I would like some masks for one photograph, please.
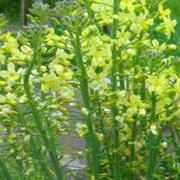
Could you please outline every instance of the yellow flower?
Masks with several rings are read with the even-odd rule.
[[[168,40],[171,36],[171,33],[174,33],[175,31],[174,27],[176,26],[177,22],[176,20],[171,20],[170,17],[164,17],[163,19],[164,23],[163,21],[159,26],[156,27],[156,31],[163,32],[164,32],[165,35],[166,33]]]
[[[50,30],[46,37],[45,38],[45,42],[47,42],[47,45],[54,46],[61,48],[65,47],[64,46],[64,43],[62,43],[62,37],[55,34],[54,29],[52,28],[48,29]]]
[[[28,57],[30,57],[32,53],[32,49],[28,46],[25,45],[21,46],[21,51]]]
[[[166,43],[165,42],[160,45],[158,41],[159,40],[154,39],[152,40],[153,50],[158,51],[164,51],[166,48]]]
[[[135,12],[130,12],[128,15],[129,18],[132,23],[130,27],[131,30],[137,34],[138,34],[143,30],[144,30],[148,29],[148,26],[153,25],[154,21],[153,19],[146,19],[146,16],[149,14],[141,13],[140,14],[138,17]]]
[[[130,44],[130,40],[129,39],[131,35],[130,32],[126,31],[127,26],[122,26],[121,29],[121,31],[117,32],[117,37],[119,37],[118,40],[118,45],[121,46],[127,45]]]
[[[156,135],[158,134],[157,127],[155,124],[152,124],[150,127],[151,134],[152,132],[155,136]]]
[[[11,36],[10,35],[7,39],[6,43],[5,41],[4,43],[1,47],[2,50],[7,53],[12,53],[17,50],[18,46],[17,40],[13,37]]]
[[[54,65],[54,67],[58,77],[60,78],[61,84],[67,83],[66,82],[67,80],[71,80],[73,75],[73,71],[71,71],[71,70],[66,68],[61,65]]]
[[[88,116],[89,112],[86,108],[82,108],[81,110],[83,114],[83,115]]]
[[[88,130],[86,125],[81,123],[76,123],[76,125],[77,129],[76,129],[80,137],[84,137],[84,135],[88,133]]]
[[[60,92],[59,90],[60,96],[64,99],[62,100],[67,100],[68,101],[73,100],[74,96],[74,92],[70,89],[67,87],[64,86],[60,87]]]
[[[88,41],[84,41],[82,45],[84,45],[81,47],[85,48],[83,47],[88,47],[89,49],[88,50],[90,55],[92,55],[97,52],[97,48],[100,47],[102,47],[103,43],[101,39],[99,38],[101,37],[95,36],[92,37],[88,39],[86,40]]]
[[[103,67],[107,62],[111,60],[111,51],[110,44],[103,44],[102,39],[101,41],[99,37],[94,37],[96,38],[92,38],[89,40],[87,45],[89,46],[88,49],[88,53],[89,51],[88,56],[90,57],[87,59],[92,61],[92,65],[96,67],[100,67],[99,66]]]
[[[128,117],[132,117],[136,112],[137,114],[137,110],[138,111],[140,106],[143,105],[142,100],[141,102],[140,96],[132,94],[130,97],[129,107],[128,108],[126,112],[127,116]]]
[[[8,58],[8,61],[16,64],[23,65],[27,62],[25,61],[27,57],[30,58],[30,56],[26,56],[26,54],[25,54],[18,49],[11,54],[11,57]]]
[[[170,105],[172,101],[173,100],[164,94],[160,94],[157,96],[157,100],[158,100],[156,104],[156,114],[163,113],[161,112],[165,111],[165,107],[166,105]]]
[[[99,141],[102,141],[104,138],[104,134],[100,133],[97,133],[96,131],[96,135]]]
[[[98,12],[100,8],[102,8],[103,5],[105,8],[112,9],[113,4],[113,0],[94,0],[92,1],[93,3],[91,7],[94,11]]]
[[[169,97],[165,95],[161,94],[160,94],[157,96],[158,102],[159,103],[163,106],[166,105],[170,105],[172,101],[173,100]]]
[[[121,141],[126,141],[131,138],[132,129],[130,128],[129,127],[126,123],[124,123],[122,129],[121,130],[120,137]]]
[[[150,83],[150,87],[149,85],[148,90],[150,93],[154,91],[158,94],[160,94],[166,90],[168,87],[169,89],[169,86],[165,77],[161,76],[163,77],[159,77],[152,75],[147,79],[148,84],[149,83]]]
[[[105,77],[107,76],[108,72],[108,67],[109,69],[108,65],[104,67],[102,72],[98,73],[97,74],[94,67],[89,67],[87,71],[88,77],[89,77],[91,82],[90,83],[90,88],[96,90],[100,88],[101,87],[105,87],[107,86],[107,82]]]
[[[133,11],[134,10],[134,6],[133,3],[137,0],[121,0],[120,5],[121,10],[122,9],[126,9],[126,7],[129,11]]]
[[[0,71],[0,76],[4,78],[4,79],[8,81],[6,82],[10,85],[15,84],[13,83],[17,83],[16,82],[19,78],[20,77],[19,73],[15,71],[15,65],[13,63],[9,63],[7,66],[7,70],[4,70]]]
[[[175,33],[175,31],[174,27],[176,26],[177,22],[176,20],[172,20],[169,18],[164,18],[165,29],[165,33],[169,39],[171,37],[171,33]]]
[[[170,9],[163,10],[163,7],[161,3],[158,8],[159,14],[160,12],[159,18],[162,19],[166,18],[166,16],[169,16],[171,12]]]
[[[50,90],[54,91],[55,92],[59,89],[60,85],[60,79],[54,74],[56,73],[50,73],[52,74],[45,73],[44,75],[43,73],[42,82],[41,89],[46,93]]]
[[[17,104],[18,102],[17,96],[16,95],[12,93],[8,93],[7,95],[6,93],[6,100],[8,104],[13,105]]]
[[[56,55],[54,61],[53,59],[53,63],[57,64],[61,64],[65,66],[69,66],[70,64],[69,60],[68,62],[69,57],[69,53],[68,55],[63,49],[58,48],[56,52]]]
[[[117,105],[129,106],[130,104],[126,96],[126,91],[124,90],[120,90],[122,91],[117,92]]]

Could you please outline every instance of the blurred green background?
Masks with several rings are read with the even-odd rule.
[[[0,13],[2,13],[6,15],[8,19],[12,22],[15,20],[18,20],[20,16],[20,6],[21,0],[0,0]],[[171,9],[172,13],[172,17],[177,19],[180,23],[180,0],[166,0],[165,5],[166,7]],[[61,0],[43,0],[43,2],[48,4],[52,7],[54,7],[55,3],[55,2],[59,1],[63,1]],[[36,2],[36,0],[28,0],[30,5],[30,7],[33,2]],[[146,1],[149,3],[151,3],[156,0],[148,0]],[[157,4],[157,0],[156,1]]]
[[[20,8],[21,0],[0,0],[0,14],[4,14],[7,17],[10,24],[19,24],[20,22]],[[48,4],[51,6],[49,7],[54,7],[55,3],[56,2],[59,0],[43,0],[43,2]],[[31,6],[33,2],[36,2],[36,0],[28,0],[29,5]]]

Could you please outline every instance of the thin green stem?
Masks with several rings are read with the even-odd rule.
[[[24,77],[24,89],[29,102],[30,107],[32,111],[32,114],[34,118],[36,125],[37,128],[40,133],[46,147],[49,153],[50,157],[52,161],[53,166],[56,173],[57,179],[61,180],[63,179],[63,175],[61,171],[60,165],[58,159],[56,151],[53,151],[53,149],[45,131],[43,128],[42,119],[40,115],[36,106],[36,104],[34,100],[30,90],[29,79],[31,72],[36,60],[37,56],[37,47],[34,47],[34,52],[29,66],[26,70]]]
[[[152,180],[152,176],[154,169],[155,162],[153,161],[156,159],[155,156],[155,146],[154,148],[155,142],[155,136],[151,131],[149,137],[149,142],[148,146],[149,148],[148,163],[147,179],[148,180]],[[150,126],[154,121],[155,123],[155,115],[156,101],[156,97],[155,92],[152,92],[152,98],[151,102],[152,100],[151,104],[152,103],[151,107],[151,111]]]
[[[138,94],[138,90],[136,86],[138,82],[136,78],[135,78],[138,73],[138,71],[136,67],[139,63],[139,59],[140,49],[139,51],[138,49],[137,54],[133,61],[134,73],[134,80],[133,84],[135,88],[133,91],[133,92],[136,96]],[[137,118],[135,115],[133,118],[134,120],[132,124],[130,124],[132,130],[131,137],[131,142],[133,142],[135,141],[135,139],[137,132]],[[135,160],[135,149],[134,145],[135,147],[134,143],[133,143],[131,144],[130,145],[130,152],[131,152],[129,160],[130,165],[132,165],[134,160]],[[135,178],[132,172],[130,172],[129,177],[130,180],[134,180]]]
[[[170,127],[171,137],[173,140],[174,147],[175,149],[176,155],[178,158],[179,159],[180,159],[179,154],[179,149],[177,143],[177,139],[176,139],[174,131],[171,125],[170,125],[169,129]]]
[[[90,6],[90,2],[88,0],[84,0],[84,5],[86,8],[88,15],[89,18],[92,19],[94,15],[92,14],[94,13],[91,8]]]
[[[158,148],[161,141],[162,135],[162,133],[160,133],[157,137],[155,142],[154,145],[154,152],[153,163],[152,167],[153,167],[152,171],[154,171],[156,164],[156,162],[159,148],[158,150],[157,146]]]
[[[121,170],[120,163],[120,156],[118,150],[120,145],[119,140],[119,122],[114,118],[116,117],[118,113],[118,109],[116,107],[112,107],[112,115],[114,127],[114,164],[115,164],[114,171],[114,180],[118,180],[121,179],[121,175],[120,168]],[[118,19],[113,18],[112,29],[112,34],[111,36],[113,44],[112,45],[112,60],[113,58],[111,73],[111,79],[112,87],[111,85],[112,92],[115,92],[117,89],[117,55],[118,57],[117,51],[116,42],[115,44],[117,34],[118,26]],[[120,0],[114,0],[113,9],[113,14],[115,15],[119,13],[119,6]]]
[[[46,159],[46,158],[41,152],[40,150],[39,152],[39,148],[37,142],[37,141],[34,136],[31,130],[27,125],[27,122],[26,121],[20,112],[21,112],[16,104],[13,108],[14,108],[14,109],[17,113],[18,118],[19,122],[22,126],[22,127],[26,127],[26,131],[29,136],[30,134],[30,145],[33,150],[34,154],[36,157],[38,161],[38,162],[41,166],[48,179],[52,179],[53,180],[54,178],[54,177],[50,169],[47,164]]]
[[[146,82],[144,78],[141,83],[141,100],[144,101],[146,97]]]
[[[124,76],[122,75],[123,71],[123,67],[124,69],[123,64],[121,61],[118,66],[118,70],[120,75],[119,76],[120,90],[124,90],[125,88]]]
[[[86,118],[86,122],[88,129],[88,141],[86,138],[86,143],[87,147],[90,151],[92,154],[92,167],[94,178],[96,180],[100,179],[99,178],[99,163],[97,149],[97,145],[95,136],[93,128],[92,116],[91,111],[91,107],[89,91],[88,83],[87,74],[82,57],[81,48],[81,43],[79,37],[79,32],[76,32],[76,40],[74,46],[76,58],[76,62],[79,70],[81,71],[80,80],[80,85],[83,101],[85,107],[88,111],[88,114]],[[89,167],[91,163],[91,160],[89,154],[87,157],[88,165]],[[91,168],[90,166],[89,168]]]
[[[42,63],[42,58],[39,54],[38,61],[38,68],[37,69],[40,76],[41,79],[42,77],[41,67]],[[41,89],[40,94],[41,92],[41,97],[42,101],[45,101],[46,97],[45,98],[45,94]]]
[[[107,133],[105,127],[103,119],[104,120],[101,116],[100,118],[100,128],[101,132],[104,136],[104,142],[103,140],[105,151],[106,151],[106,155],[108,160],[108,164],[110,167],[110,173],[114,172],[113,171],[113,165],[112,161],[113,163],[112,158],[112,156],[110,154],[110,146],[108,142]],[[98,113],[100,117],[102,113],[101,110],[99,107],[99,112]],[[98,104],[98,108],[99,106],[100,108],[100,104],[99,102]]]

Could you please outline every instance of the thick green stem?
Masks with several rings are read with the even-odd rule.
[[[120,156],[118,150],[120,145],[119,140],[119,122],[115,119],[116,115],[117,117],[118,111],[116,107],[112,107],[112,114],[114,126],[114,159],[115,157],[114,164],[115,164],[114,171],[114,180],[118,180],[121,179],[120,164]],[[117,54],[116,39],[118,27],[118,19],[113,18],[112,29],[112,34],[111,36],[113,44],[112,45],[112,58],[113,62],[112,63],[111,75],[111,79],[112,87],[111,85],[112,92],[115,92],[117,89]],[[119,13],[119,6],[120,0],[114,0],[113,9],[113,14],[116,15]]]
[[[147,179],[148,180],[152,180],[152,175],[155,167],[154,166],[156,162],[153,161],[156,159],[155,154],[155,146],[154,146],[156,138],[156,134],[155,136],[151,131],[149,137],[149,142],[148,146],[149,148],[148,163]],[[152,98],[151,113],[150,126],[154,121],[155,123],[155,115],[156,101],[156,97],[155,92],[152,92]]]
[[[37,56],[37,47],[34,48],[34,53],[31,59],[31,60],[30,64],[25,73],[24,78],[24,89],[29,102],[30,107],[31,107],[33,118],[34,116],[35,123],[38,130],[41,135],[41,136],[48,151],[51,159],[52,161],[53,166],[56,173],[57,179],[62,180],[63,178],[63,177],[60,166],[58,159],[57,154],[53,149],[45,131],[43,128],[42,120],[41,116],[40,116],[34,100],[30,90],[29,79],[31,72],[36,60]]]
[[[99,163],[97,149],[96,140],[93,128],[92,116],[91,111],[91,105],[90,100],[88,83],[87,74],[82,57],[81,50],[81,43],[79,37],[79,32],[77,32],[76,35],[76,42],[74,45],[75,52],[77,65],[79,70],[81,71],[80,80],[80,85],[83,101],[85,107],[88,111],[88,114],[86,118],[86,122],[88,129],[88,140],[86,140],[87,144],[86,144],[88,149],[89,149],[92,154],[92,163],[92,167],[94,178],[96,180],[100,179],[99,178]],[[89,157],[87,157],[88,162],[88,166],[91,164],[90,161],[90,154],[88,154]],[[91,167],[89,167],[87,168],[90,168],[91,170]]]

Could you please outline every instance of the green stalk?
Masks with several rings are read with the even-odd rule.
[[[138,73],[138,71],[136,67],[137,64],[138,66],[139,62],[139,58],[140,50],[138,50],[137,54],[133,62],[134,72],[134,81],[133,83],[135,87],[137,83],[138,83],[136,78],[135,78]],[[135,140],[137,128],[137,117],[133,117],[134,119],[133,123],[131,125],[132,132],[131,137],[131,141],[134,142]],[[132,164],[135,159],[135,150],[133,142],[131,145],[130,143],[130,152],[131,152],[129,160],[130,164]],[[134,180],[135,178],[133,173],[131,172],[129,176],[129,178],[130,180]],[[136,87],[133,92],[136,96],[138,94],[138,90]],[[143,84],[142,85],[143,87]]]
[[[157,136],[156,141],[154,144],[155,149],[154,147],[154,152],[153,163],[155,163],[151,166],[153,167],[153,171],[154,171],[156,164],[157,157],[158,151],[158,150],[157,146],[158,148],[162,138],[162,133],[161,133]]]
[[[116,107],[112,107],[112,114],[114,126],[114,161],[115,165],[114,170],[114,180],[118,180],[121,179],[120,164],[120,156],[118,151],[119,145],[120,147],[119,138],[119,122],[115,119],[116,115],[117,117],[118,111]],[[111,85],[112,92],[115,92],[117,89],[117,59],[118,53],[117,55],[117,50],[115,42],[117,34],[118,26],[118,19],[113,18],[112,29],[112,33],[111,37],[113,42],[114,40],[112,47],[112,60],[113,58],[111,73],[111,79],[112,87]],[[119,6],[120,0],[114,0],[113,9],[113,14],[115,15],[119,13]]]
[[[124,76],[122,74],[123,70],[124,66],[123,68],[123,64],[121,61],[118,66],[118,70],[120,75],[119,76],[120,90],[124,90],[125,88]]]
[[[17,106],[16,104],[13,108],[14,108],[14,109],[18,114],[17,113],[18,119],[19,121],[22,126],[22,127],[26,127],[26,131],[30,136],[30,145],[34,151],[34,155],[35,155],[38,161],[38,162],[41,166],[48,179],[54,180],[54,174],[53,176],[52,172],[48,166],[46,161],[46,157],[43,155],[39,149],[38,145],[35,139],[33,134],[32,133],[32,132],[28,126],[27,128],[27,123],[26,121],[20,112],[21,112]]]
[[[174,131],[173,130],[172,125],[169,126],[171,134],[171,138],[173,139],[174,148],[175,148],[176,155],[178,158],[179,159],[180,159],[179,152],[178,144],[175,142],[177,142]]]
[[[88,114],[86,118],[86,123],[88,128],[88,132],[89,136],[87,141],[86,139],[87,144],[86,144],[88,149],[89,149],[91,153],[92,150],[92,168],[94,176],[94,179],[97,180],[99,179],[99,163],[97,150],[96,145],[95,136],[93,128],[92,116],[91,111],[91,107],[89,91],[88,83],[87,74],[82,57],[81,50],[81,44],[78,31],[77,29],[76,36],[76,42],[73,44],[74,46],[76,58],[76,61],[78,68],[81,72],[80,80],[80,84],[83,101],[84,104],[86,109],[88,110]],[[87,157],[88,165],[89,167],[90,163],[90,157]],[[91,168],[90,166],[89,168]],[[90,142],[87,142],[88,141]]]
[[[106,154],[104,155],[106,155],[108,160],[108,164],[110,167],[110,172],[109,173],[113,172],[113,165],[112,156],[110,155],[110,151],[111,152],[109,147],[110,147],[109,143],[108,142],[106,130],[104,127],[104,124],[103,119],[100,119],[100,125],[101,131],[104,136],[104,141],[103,141],[105,149]]]
[[[42,64],[42,57],[40,56],[36,59],[38,59],[38,66],[37,70],[40,76],[41,79],[43,77],[42,73],[40,69]],[[45,101],[46,97],[45,98],[45,94],[41,89],[40,94],[41,92],[41,97],[42,101]]]
[[[155,156],[155,148],[154,150],[155,146],[154,148],[155,142],[155,135],[151,132],[150,131],[149,140],[149,145],[148,143],[149,148],[148,163],[147,179],[146,177],[147,180],[152,180],[152,175],[154,170],[154,166],[156,162],[153,161],[156,159]],[[156,97],[155,92],[152,92],[152,99],[151,112],[151,116],[150,123],[151,125],[154,121],[155,123],[155,115],[156,101]]]
[[[141,100],[144,101],[146,97],[146,82],[144,78],[141,83],[142,87],[141,85]]]
[[[90,19],[93,18],[93,13],[95,12],[92,11],[90,2],[88,0],[84,0],[84,5],[86,8],[88,15],[88,16]]]
[[[32,111],[32,114],[34,118],[36,125],[37,128],[40,133],[46,147],[49,153],[50,157],[52,161],[53,166],[56,173],[57,179],[62,180],[63,178],[63,174],[62,174],[60,166],[56,152],[54,152],[50,142],[44,129],[43,128],[42,119],[40,115],[36,106],[36,104],[34,100],[30,90],[29,79],[33,66],[35,63],[37,56],[37,47],[34,47],[34,53],[31,59],[31,62],[29,66],[26,70],[24,77],[24,88],[27,98],[28,98],[30,107]]]
[[[105,147],[105,153],[106,151],[105,155],[106,155],[108,160],[108,164],[110,167],[110,172],[108,173],[112,173],[113,171],[113,165],[112,156],[110,154],[110,144],[108,142],[107,134],[104,123],[103,118],[100,116],[102,115],[101,108],[99,108],[98,112],[100,119],[100,128],[101,132],[104,136],[103,146]],[[99,102],[99,100],[97,106],[99,107],[101,106]]]

